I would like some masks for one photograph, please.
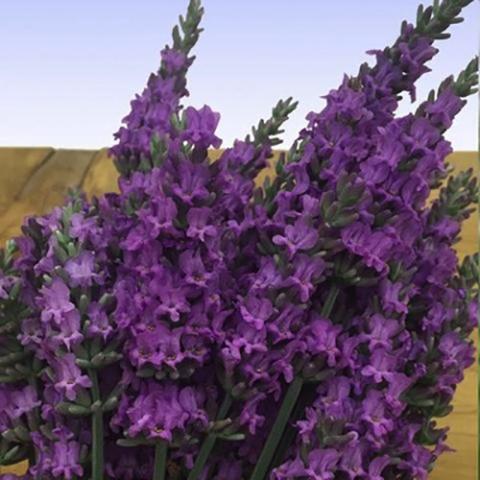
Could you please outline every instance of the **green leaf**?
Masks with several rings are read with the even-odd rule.
[[[108,412],[114,410],[112,409],[116,408],[119,402],[119,397],[117,396],[113,396],[109,398],[103,403],[103,404],[102,408],[104,412]]]
[[[6,465],[10,464],[12,462],[17,459],[17,455],[20,451],[21,448],[18,444],[10,449],[3,455],[1,464]]]
[[[153,445],[153,441],[145,438],[144,437],[140,437],[138,438],[125,438],[117,440],[117,445],[124,447],[130,448],[131,447],[135,447],[147,445]]]
[[[56,410],[60,413],[65,415],[80,416],[90,416],[92,413],[91,409],[87,407],[75,403],[69,402],[61,402],[56,405]]]
[[[227,441],[235,442],[236,441],[241,441],[245,439],[245,434],[241,433],[227,434],[221,434],[221,433],[217,435],[219,439],[221,439]]]
[[[91,361],[80,358],[76,358],[75,361],[76,365],[80,367],[80,368],[87,369],[92,367]]]

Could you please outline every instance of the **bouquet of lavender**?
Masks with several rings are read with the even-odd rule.
[[[198,0],[191,0],[187,14],[173,31],[173,43],[162,51],[160,69],[149,77],[146,89],[134,99],[110,153],[120,173],[119,192],[90,200],[74,191],[66,204],[45,216],[27,218],[21,236],[8,243],[0,256],[0,466],[29,461],[27,479],[151,480],[426,479],[438,456],[447,449],[447,430],[438,428],[435,419],[449,414],[455,389],[475,355],[469,336],[477,324],[478,256],[459,263],[453,247],[477,197],[477,184],[470,170],[443,181],[449,172],[445,159],[452,149],[442,135],[478,85],[478,59],[473,60],[457,77],[448,77],[411,115],[394,116],[403,91],[415,99],[415,83],[428,69],[425,64],[437,53],[434,43],[449,36],[446,32],[472,0],[446,0],[418,10],[416,24],[403,22],[399,38],[391,47],[373,52],[375,65],[363,64],[356,76],[346,76],[339,88],[327,94],[325,110],[307,115],[308,122],[290,149],[279,156],[275,177],[258,188],[254,180],[272,156],[284,123],[297,104],[290,98],[277,103],[270,116],[211,163],[208,149],[222,144],[215,132],[220,116],[210,108],[182,107],[181,100],[188,95],[185,76],[194,59],[190,53],[199,36],[203,10]],[[433,189],[439,192],[436,201],[427,201]]]

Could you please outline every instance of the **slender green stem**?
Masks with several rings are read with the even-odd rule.
[[[97,371],[92,369],[88,371],[92,382],[92,391],[93,403],[97,407],[92,415],[92,480],[103,480],[104,450],[103,414],[101,403],[101,398]]]
[[[270,465],[277,466],[276,464],[280,462],[294,438],[294,428],[287,429],[287,425],[295,408],[294,418],[298,420],[303,412],[306,402],[300,402],[299,397],[305,384],[301,377],[296,377],[294,381],[290,384],[279,412],[250,480],[263,480],[268,471]],[[339,292],[338,286],[332,284],[326,299],[320,314],[328,319],[332,311]]]
[[[205,439],[199,452],[194,465],[188,476],[188,480],[197,480],[204,468],[210,454],[215,444],[216,440],[216,433],[209,433]],[[230,394],[227,392],[217,415],[217,420],[221,420],[225,419],[231,406],[233,400]]]
[[[165,480],[166,476],[167,458],[167,454],[168,446],[166,442],[161,441],[156,444],[155,448],[154,471],[153,476],[153,480]]]
[[[265,478],[273,457],[280,441],[302,388],[303,384],[303,379],[300,377],[296,377],[290,385],[285,396],[274,424],[267,439],[264,447],[253,472],[249,480],[262,480]]]
[[[297,430],[295,427],[295,423],[301,419],[304,413],[305,407],[313,402],[315,396],[316,386],[312,384],[304,384],[303,387],[290,418],[290,421],[286,428],[284,433],[278,446],[271,464],[271,469],[275,468],[282,464],[285,456],[290,446],[293,442],[297,434]]]
[[[334,305],[339,292],[338,286],[334,285],[333,284],[330,288],[330,289],[320,314],[324,317],[328,318],[331,314]]]

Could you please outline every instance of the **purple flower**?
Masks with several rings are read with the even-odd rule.
[[[147,237],[154,239],[161,233],[159,232],[175,235],[176,231],[173,225],[173,221],[177,216],[177,207],[173,199],[160,197],[153,199],[149,202],[148,208],[144,207],[138,213],[138,217],[142,222]]]
[[[41,326],[39,319],[35,318],[27,318],[22,321],[22,325],[21,332],[18,337],[21,344],[25,346],[29,346],[35,349],[43,346],[44,340],[44,333]]]
[[[217,229],[211,224],[209,222],[211,215],[211,210],[207,208],[191,208],[188,212],[187,216],[187,220],[189,225],[187,232],[187,236],[191,238],[197,238],[206,243],[207,239],[215,237],[217,233]]]
[[[296,336],[296,332],[303,323],[304,312],[301,308],[291,304],[287,304],[273,321],[268,323],[266,327],[272,338],[273,344],[287,340],[293,340]]]
[[[97,229],[96,226],[96,218],[92,217],[90,218],[86,217],[81,213],[74,213],[71,217],[70,221],[70,225],[69,234],[72,238],[78,239],[79,241],[84,242],[90,237],[94,234]]]
[[[340,351],[337,346],[337,338],[341,330],[341,326],[334,326],[330,320],[322,318],[315,314],[314,314],[311,323],[309,336],[307,342],[310,354],[325,354],[327,358],[327,362],[330,367],[334,367],[337,361]]]
[[[389,375],[389,379],[388,388],[385,394],[385,399],[388,404],[396,414],[400,414],[403,410],[405,408],[405,404],[401,397],[409,388],[415,380],[402,373],[393,373]]]
[[[308,458],[305,465],[303,461],[298,457],[282,465],[273,471],[273,478],[276,480],[288,480],[294,478],[308,478],[314,480],[333,480],[335,477],[335,472],[340,456],[336,450],[332,449],[315,449],[308,454]]]
[[[199,391],[195,391],[190,387],[179,389],[177,385],[168,384],[162,385],[149,381],[142,389],[126,412],[128,424],[127,434],[133,438],[142,433],[149,438],[156,438],[171,441],[175,432],[185,432],[186,428],[200,425],[201,430],[207,426],[207,415],[201,408],[205,398]]]
[[[168,47],[161,51],[161,56],[162,66],[166,71],[168,75],[172,75],[186,68],[188,59],[185,53]]]
[[[380,273],[385,272],[388,268],[386,263],[389,258],[393,244],[392,239],[387,235],[380,231],[372,232],[368,226],[360,222],[355,222],[342,230],[342,239],[347,249],[364,259],[366,266],[373,268]]]
[[[158,290],[159,304],[154,313],[161,315],[168,315],[172,322],[177,322],[180,320],[180,315],[189,311],[190,309],[188,302],[186,300],[184,289],[166,285],[156,285],[154,290]]]
[[[75,310],[65,314],[59,331],[54,330],[50,331],[51,339],[55,346],[65,345],[67,351],[71,351],[74,346],[79,344],[83,340],[83,336],[80,332],[80,316],[79,311]]]
[[[424,64],[429,60],[437,53],[437,50],[431,46],[432,41],[428,38],[420,37],[414,41],[410,41],[409,37],[414,30],[413,24],[405,24],[402,28],[403,30],[402,35],[405,40],[398,43],[398,50],[400,54],[400,58],[398,63],[402,70],[403,74],[402,83],[406,84],[406,89],[410,91],[412,100],[415,100],[415,88],[413,84],[420,76],[430,70]]]
[[[105,342],[113,333],[113,327],[111,324],[107,314],[100,304],[96,302],[91,302],[88,308],[88,317],[89,321],[88,328],[88,335],[101,337]]]
[[[82,374],[81,370],[75,363],[75,354],[69,353],[57,358],[52,362],[55,374],[55,389],[70,401],[74,401],[76,398],[79,391],[83,388],[90,388],[92,383],[88,376]]]
[[[78,477],[82,477],[84,470],[80,463],[80,446],[78,442],[72,440],[68,441],[54,441],[52,454],[53,460],[51,470],[54,477],[61,477],[69,480]]]
[[[401,331],[402,327],[398,320],[388,319],[379,314],[374,314],[368,321],[370,333],[363,335],[363,338],[369,341],[369,347],[372,351],[378,346],[386,348],[390,348],[392,344],[391,339],[397,335]]]
[[[275,480],[289,480],[289,479],[305,477],[306,473],[306,469],[304,464],[301,458],[297,457],[292,460],[285,463],[273,470],[272,475]]]
[[[27,414],[34,409],[40,406],[41,402],[38,397],[37,392],[32,386],[27,386],[20,390],[15,390],[11,392],[11,400],[12,406],[10,411],[13,418],[18,418],[25,414]]]
[[[359,122],[363,120],[368,120],[372,118],[373,113],[366,108],[366,98],[363,92],[354,90],[348,86],[348,77],[345,75],[342,85],[336,90],[332,90],[329,94],[324,97],[327,101],[327,106],[323,112],[324,117],[334,117],[343,122]]]
[[[474,360],[473,349],[472,345],[462,340],[457,332],[449,332],[442,337],[438,348],[442,355],[442,364],[445,369],[454,368],[459,368],[463,369],[472,364]]]
[[[429,188],[427,182],[419,175],[412,174],[402,182],[400,193],[402,199],[406,205],[410,205],[417,210],[423,207],[428,197],[429,193]]]
[[[363,463],[363,453],[361,447],[357,444],[353,444],[347,446],[341,458],[340,463],[340,467],[341,471],[347,474],[349,480],[355,480],[360,477],[364,476],[366,472],[364,470],[362,465]]]
[[[478,327],[479,323],[479,305],[476,299],[474,299],[468,303],[467,310],[468,317],[469,321],[468,323],[470,327],[472,330]]]
[[[267,332],[265,328],[257,329],[255,325],[245,323],[241,323],[237,327],[235,334],[232,340],[226,340],[226,346],[230,348],[230,354],[237,358],[239,362],[242,359],[241,354],[242,350],[248,355],[249,355],[255,352],[264,352],[268,351],[266,343]]]
[[[179,260],[179,265],[185,276],[185,280],[187,284],[202,288],[207,286],[207,283],[212,276],[212,274],[206,270],[201,257],[200,251],[194,252],[187,250],[180,255]]]
[[[222,156],[218,161],[222,169],[233,171],[243,166],[250,164],[254,158],[256,150],[254,145],[252,143],[238,140],[235,140],[232,148],[229,148],[225,150]]]
[[[395,312],[400,313],[407,313],[408,309],[406,304],[400,299],[400,293],[403,287],[401,283],[393,283],[386,279],[384,279],[380,284],[380,290],[382,303],[384,308],[387,313]]]
[[[168,331],[167,327],[161,328],[159,325],[137,334],[130,344],[129,353],[131,362],[135,365],[142,366],[147,363],[160,364],[161,360],[158,354],[158,337]]]
[[[299,219],[295,223],[294,225],[287,225],[285,228],[284,235],[276,235],[273,237],[273,241],[276,245],[285,246],[288,252],[289,258],[292,258],[297,252],[309,250],[316,245],[318,238],[318,232],[313,228],[306,224],[303,220]]]
[[[178,180],[172,186],[172,192],[182,201],[188,205],[192,205],[198,201],[204,200],[208,197],[209,193],[206,187],[208,179],[208,172],[205,166],[188,163],[184,161],[178,167]]]
[[[252,398],[248,399],[243,408],[239,418],[239,421],[242,426],[247,426],[250,434],[254,435],[257,431],[265,422],[265,417],[257,413],[258,405],[266,398],[265,394],[255,394]]]
[[[65,315],[75,310],[75,306],[70,300],[70,291],[63,281],[59,278],[55,277],[50,286],[45,286],[40,290],[41,296],[39,302],[43,309],[41,315],[42,322],[48,322],[51,320],[58,325],[60,325]]]
[[[391,460],[389,456],[384,456],[376,458],[370,462],[368,471],[369,479],[374,480],[383,480],[384,478],[382,475],[382,473],[389,464],[390,466]]]
[[[371,363],[362,369],[362,374],[366,377],[372,377],[375,383],[379,383],[385,380],[389,381],[391,375],[396,369],[398,361],[397,357],[389,353],[384,348],[376,348],[372,354],[370,361]]]
[[[426,331],[440,332],[447,321],[451,319],[452,313],[443,306],[440,302],[435,302],[437,303],[432,304],[425,316],[422,320],[422,328]]]
[[[241,302],[240,307],[240,312],[244,321],[254,326],[257,330],[261,330],[273,313],[273,308],[271,302],[265,298],[262,299],[251,295]]]
[[[174,369],[176,365],[183,360],[184,355],[180,347],[181,346],[180,339],[183,332],[182,329],[175,329],[172,331],[165,330],[163,333],[157,337],[157,344],[159,359],[164,363]]]
[[[283,286],[288,287],[292,287],[298,291],[299,297],[302,302],[307,302],[309,299],[315,288],[315,283],[319,281],[326,266],[324,261],[319,257],[312,258],[305,255],[299,255],[294,262],[295,271],[283,282]]]
[[[145,248],[148,242],[151,231],[143,224],[139,224],[130,230],[126,238],[122,240],[120,246],[127,251],[132,252],[139,251]]]
[[[188,107],[185,111],[186,128],[182,135],[182,139],[185,139],[191,142],[195,145],[201,148],[207,148],[211,146],[217,148],[221,145],[221,140],[215,136],[215,131],[218,125],[220,118],[220,114],[212,111],[211,108],[205,105],[199,111],[192,107]]]
[[[317,480],[333,480],[335,476],[336,467],[340,457],[337,451],[333,449],[312,450],[308,456],[308,466],[305,470],[305,474],[310,478]]]
[[[452,241],[456,238],[460,231],[461,226],[458,221],[448,217],[446,217],[441,219],[437,222],[431,226],[431,231],[439,240],[443,240]]]
[[[383,437],[391,431],[394,427],[394,422],[387,417],[385,410],[385,404],[383,400],[383,396],[381,392],[377,390],[369,390],[367,395],[362,404],[362,410],[361,419],[367,423],[374,436],[379,438]]]
[[[68,274],[73,287],[80,287],[85,288],[91,286],[93,281],[99,282],[100,276],[95,273],[95,258],[93,252],[83,251],[77,258],[69,259],[65,265],[65,270]]]
[[[427,480],[431,464],[434,459],[431,452],[426,448],[419,445],[413,445],[412,448],[412,452],[411,457],[408,461],[404,461],[400,463],[399,467],[400,469],[408,471],[410,475],[414,478],[418,478],[420,480]]]
[[[296,422],[295,426],[297,429],[301,439],[303,443],[309,443],[312,434],[315,430],[319,421],[319,415],[316,409],[309,407],[305,407],[305,418]]]
[[[10,277],[5,275],[0,270],[0,300],[3,299],[7,299],[9,294],[8,292],[11,287],[12,287],[13,283],[13,279]]]
[[[453,118],[458,114],[465,104],[467,102],[460,98],[450,87],[442,91],[434,102],[430,103],[425,106],[425,111],[428,115],[431,123],[440,129],[448,129],[452,124]]]
[[[317,401],[321,403],[320,406],[325,413],[329,418],[340,419],[344,419],[349,417],[352,410],[353,404],[351,398],[349,398],[352,391],[352,381],[346,377],[339,376],[332,379],[328,384],[328,389],[325,395],[318,397]]]
[[[256,274],[252,276],[250,289],[254,291],[266,292],[269,288],[274,288],[278,286],[281,280],[281,276],[277,269],[276,265],[271,259],[267,258],[262,258],[261,263],[259,269]]]

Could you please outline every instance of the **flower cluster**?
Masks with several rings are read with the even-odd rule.
[[[433,46],[470,0],[447,0],[419,12],[416,25],[405,23],[393,47],[374,52],[375,65],[362,65],[356,77],[345,77],[339,88],[328,93],[324,110],[311,113],[292,148],[279,157],[275,177],[258,188],[254,180],[272,155],[283,125],[297,105],[291,98],[276,104],[269,119],[260,121],[248,136],[223,151],[216,163],[209,160],[209,149],[221,146],[216,131],[220,116],[209,107],[183,109],[179,101],[188,94],[185,77],[194,57],[188,56],[199,36],[203,11],[198,0],[191,0],[187,14],[173,31],[173,45],[162,50],[160,70],[149,78],[146,90],[134,100],[111,152],[120,173],[119,192],[88,200],[74,191],[65,205],[44,216],[26,219],[22,236],[8,243],[0,258],[0,466],[28,459],[30,466],[24,478],[197,480],[332,479],[425,479],[438,456],[447,449],[447,429],[438,428],[435,419],[449,413],[455,389],[474,356],[469,336],[477,324],[478,258],[466,258],[460,266],[453,246],[479,192],[472,172],[462,172],[441,186],[449,171],[445,159],[452,149],[443,135],[478,84],[476,59],[457,78],[449,77],[414,113],[401,117],[394,115],[403,91],[415,99],[415,82],[428,70],[426,63],[438,52]],[[433,190],[439,191],[437,200],[428,201]]]

